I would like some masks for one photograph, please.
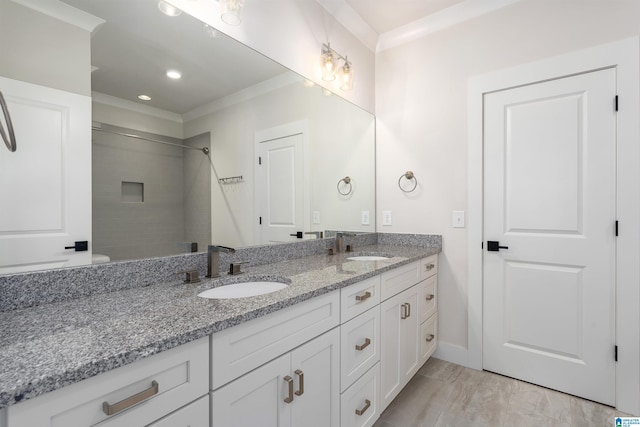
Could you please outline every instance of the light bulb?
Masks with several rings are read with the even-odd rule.
[[[335,60],[332,53],[329,48],[323,49],[321,57],[322,77],[323,81],[331,81],[335,80],[336,75],[335,70]]]
[[[230,25],[239,25],[241,22],[240,13],[244,5],[244,0],[219,0],[221,8],[221,20],[226,23]]]

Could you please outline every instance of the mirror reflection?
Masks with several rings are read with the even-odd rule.
[[[92,247],[94,263],[174,254],[204,249],[211,243],[235,247],[295,241],[301,231],[304,238],[318,237],[311,232],[329,230],[374,232],[374,116],[335,95],[325,92],[291,71],[186,14],[172,17],[162,14],[154,0],[62,0],[68,4],[105,20],[91,37],[92,135]]]

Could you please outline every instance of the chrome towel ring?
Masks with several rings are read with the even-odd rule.
[[[10,152],[15,152],[17,148],[15,136],[11,119],[9,113],[8,108],[3,95],[0,91],[0,108],[2,109],[7,128],[6,132],[4,127],[0,122],[0,135],[5,143]]]
[[[338,193],[344,196],[351,194],[352,190],[351,177],[347,176],[338,181],[337,186]],[[345,190],[348,185],[348,190],[344,191],[341,190],[341,184],[341,183],[345,182],[342,186]]]
[[[418,183],[417,179],[412,171],[407,171],[399,177],[398,181],[398,185],[401,190],[406,193],[409,193],[414,191],[417,187]],[[413,181],[413,186],[409,189],[405,189],[402,185],[402,179],[404,178],[408,181]]]

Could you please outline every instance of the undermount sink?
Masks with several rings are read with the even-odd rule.
[[[267,294],[281,290],[288,286],[286,283],[270,281],[250,281],[248,282],[234,283],[209,289],[198,294],[199,297],[213,299],[223,299],[244,298]]]
[[[362,261],[380,261],[390,259],[390,257],[377,255],[361,255],[357,256],[348,257],[347,260]]]

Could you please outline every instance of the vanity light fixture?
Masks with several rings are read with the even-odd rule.
[[[348,60],[346,56],[343,56],[333,49],[331,48],[329,43],[322,45],[321,56],[322,79],[325,81],[332,81],[336,79],[336,73],[339,78],[339,86],[341,90],[350,90],[353,85],[353,79],[354,71],[352,63]],[[343,60],[343,65],[338,68],[338,61]]]
[[[158,9],[164,14],[168,16],[173,17],[179,16],[182,12],[181,10],[163,0],[158,1]]]
[[[244,5],[244,0],[219,0],[221,11],[221,19],[224,23],[235,26],[240,25],[241,21],[240,14]]]
[[[175,70],[169,70],[166,72],[166,76],[172,79],[174,79],[176,80],[181,78],[182,77],[180,72]]]
[[[147,95],[143,94],[137,95],[138,99],[145,101],[150,101],[151,99],[151,97]]]

